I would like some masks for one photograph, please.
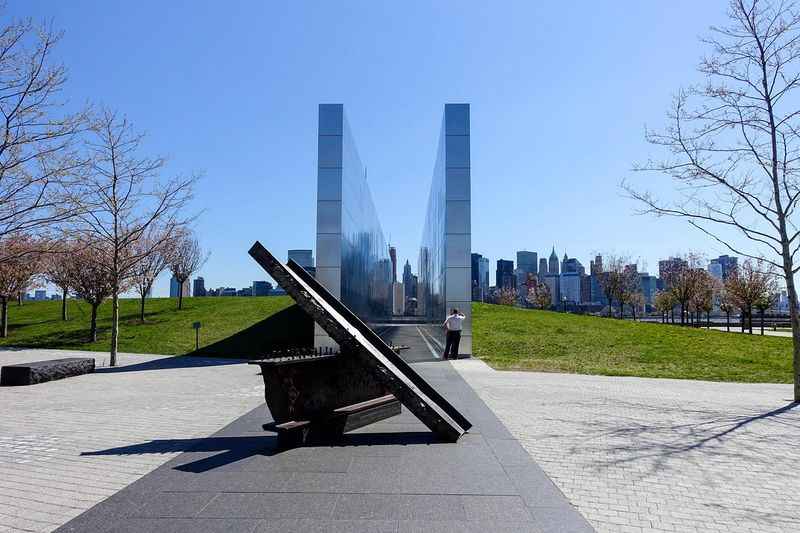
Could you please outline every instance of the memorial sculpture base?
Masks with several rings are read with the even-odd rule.
[[[338,439],[345,432],[400,414],[401,410],[400,403],[362,366],[357,364],[355,359],[342,354],[279,357],[249,362],[260,367],[265,387],[265,401],[275,423],[266,427],[277,432],[279,446],[286,447]]]

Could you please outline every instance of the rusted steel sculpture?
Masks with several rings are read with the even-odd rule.
[[[305,357],[257,361],[264,376],[267,402],[279,432],[285,443],[303,443],[312,438],[335,435],[398,413],[400,408],[392,403],[399,401],[442,440],[454,442],[471,427],[470,422],[439,394],[375,333],[301,267],[292,261],[285,266],[257,241],[248,252],[296,302],[307,313],[340,345],[340,353],[333,355],[310,355]]]

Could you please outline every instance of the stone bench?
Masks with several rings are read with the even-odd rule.
[[[9,365],[3,366],[0,370],[0,386],[12,386],[29,385],[91,373],[95,371],[95,358],[64,358],[58,359]]]

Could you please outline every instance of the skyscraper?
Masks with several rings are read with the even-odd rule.
[[[559,274],[560,271],[559,266],[559,260],[553,245],[553,248],[549,258],[548,265],[548,274]]]
[[[717,258],[711,260],[709,266],[709,273],[712,273],[712,268],[720,274],[720,279],[726,280],[730,275],[733,272],[738,268],[738,257],[734,256],[722,255]]]
[[[514,274],[514,261],[500,259],[497,261],[496,278],[496,285],[498,289],[507,288],[515,288],[516,282]]]
[[[184,298],[190,296],[191,289],[188,280],[181,285],[175,277],[176,276],[172,276],[170,280],[170,297],[178,297],[182,289]]]
[[[389,254],[392,266],[392,282],[395,283],[397,282],[397,260],[396,247],[390,245],[389,250]]]
[[[516,255],[517,259],[517,268],[521,270],[522,272],[536,274],[538,273],[538,269],[537,265],[538,261],[538,256],[537,252],[523,251],[517,251]]]
[[[207,295],[207,292],[204,283],[204,278],[199,276],[193,280],[193,293],[195,297],[203,297]]]
[[[484,257],[478,253],[471,253],[471,281],[472,301],[482,301],[481,295],[480,278],[480,260]]]
[[[479,282],[481,289],[482,302],[483,300],[484,302],[489,292],[490,280],[490,262],[488,258],[482,257],[479,262]]]
[[[541,277],[548,273],[548,263],[546,258],[543,257],[539,259],[539,263],[538,274]]]
[[[314,263],[312,250],[308,249],[292,249],[288,251],[288,260],[293,260],[301,266],[306,269],[314,267]]]
[[[272,285],[267,281],[253,281],[252,286],[252,296],[268,296],[272,289]]]

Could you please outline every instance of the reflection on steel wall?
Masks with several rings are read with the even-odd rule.
[[[368,322],[387,319],[391,314],[391,265],[386,244],[367,182],[366,173],[361,162],[341,104],[320,104],[319,111],[317,217],[317,254],[316,277],[331,293],[342,301],[363,320]],[[316,325],[315,346],[332,346],[336,344]]]
[[[470,252],[471,248],[470,195],[470,104],[446,104],[442,124],[436,161],[433,174],[419,258],[419,309],[422,314],[433,321],[443,321],[450,308],[457,308],[467,316],[464,327],[459,351],[463,354],[472,354],[472,329],[470,280],[471,276]]]

